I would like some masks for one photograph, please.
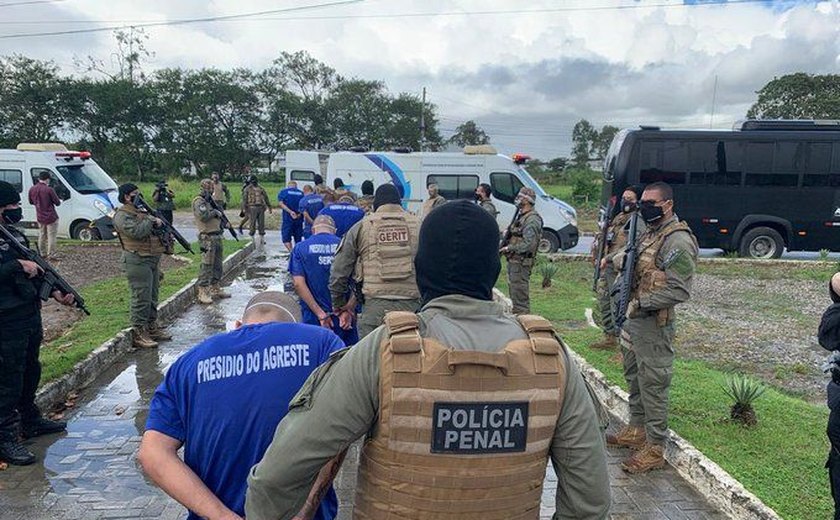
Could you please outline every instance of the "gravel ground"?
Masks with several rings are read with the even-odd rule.
[[[77,291],[82,287],[103,280],[124,275],[120,264],[121,248],[117,242],[86,244],[60,244],[55,260],[50,263]],[[44,327],[45,341],[50,341],[61,335],[68,326],[82,315],[82,311],[62,306],[51,299],[43,304],[42,315]],[[162,267],[164,271],[184,264],[181,260],[165,255],[162,259]]]
[[[695,279],[692,300],[678,307],[678,328],[676,344],[678,356],[704,360],[720,368],[742,371],[753,374],[773,385],[812,402],[823,401],[826,378],[819,368],[827,354],[817,343],[816,332],[821,314],[829,304],[825,282],[799,280],[786,278],[762,279],[698,274]]]

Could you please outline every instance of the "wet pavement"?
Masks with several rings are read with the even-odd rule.
[[[148,411],[149,401],[168,366],[181,354],[210,335],[224,331],[226,324],[237,318],[252,295],[266,289],[281,289],[288,284],[285,268],[287,256],[278,252],[283,249],[276,231],[267,235],[265,250],[252,256],[227,289],[233,297],[210,306],[193,305],[169,326],[176,338],[157,349],[131,352],[108,370],[79,395],[75,407],[67,411],[68,430],[65,434],[42,437],[28,444],[40,461],[28,467],[12,467],[0,473],[0,518],[7,520],[142,518],[176,519],[186,517],[185,509],[160,491],[143,476],[136,461],[136,455]],[[724,519],[670,468],[642,476],[630,476],[620,471],[621,450],[610,450],[609,459],[614,519]],[[359,443],[353,447],[335,483],[341,503],[340,519],[351,518]],[[553,470],[549,467],[544,488],[542,518],[551,518],[557,482]]]

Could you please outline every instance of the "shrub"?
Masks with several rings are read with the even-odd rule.
[[[730,419],[749,427],[757,424],[757,418],[752,404],[766,391],[766,387],[761,383],[750,378],[742,374],[737,374],[728,378],[725,385],[723,386],[723,390],[728,397],[735,401],[730,410]]]

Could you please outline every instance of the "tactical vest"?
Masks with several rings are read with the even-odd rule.
[[[625,249],[627,241],[627,235],[624,231],[624,227],[630,220],[631,214],[621,212],[613,218],[607,230],[606,254],[614,254]]]
[[[218,201],[225,201],[226,199],[224,191],[224,184],[220,181],[218,182],[213,182],[213,189],[212,196],[213,200]]]
[[[135,239],[122,232],[119,228],[115,226],[122,248],[126,251],[134,253],[140,256],[153,256],[162,255],[166,249],[159,236],[153,233],[141,239]],[[122,212],[131,215],[127,218],[132,218],[136,220],[151,218],[147,213],[139,211],[133,204],[124,204],[116,210],[116,213]]]
[[[415,279],[414,258],[417,250],[419,230],[419,225],[417,217],[406,212],[397,204],[388,204],[379,207],[377,211],[363,219],[360,231],[361,244],[359,261],[364,295],[368,297],[389,297],[420,298]]]
[[[541,230],[543,226],[543,221],[540,215],[534,210],[532,210],[524,216],[519,217],[516,221],[511,224],[510,229],[511,237],[509,243],[511,246],[523,241],[523,231],[528,221],[537,218],[539,223],[539,229]],[[539,244],[540,237],[539,236],[531,251],[524,256],[527,258],[533,258],[536,254]]]
[[[254,186],[248,186],[245,190],[245,202],[247,206],[265,206],[266,199],[264,190],[260,187]]]
[[[203,233],[208,234],[221,232],[221,219],[216,216],[205,221],[201,219],[196,215],[195,223],[199,234]],[[193,208],[197,202],[208,204],[202,196],[198,196],[193,199]]]
[[[630,297],[634,299],[644,295],[648,295],[666,286],[667,280],[665,272],[656,265],[656,260],[666,239],[674,233],[683,231],[688,232],[696,246],[697,241],[690,228],[685,222],[674,219],[660,229],[647,231],[638,248],[639,252],[635,271],[633,291]],[[663,326],[673,318],[673,307],[656,311],[658,325]]]
[[[423,202],[421,214],[424,219],[435,207],[436,207],[446,202],[442,196],[438,195],[433,198],[430,198]]]
[[[564,353],[549,321],[531,314],[517,317],[529,338],[510,342],[499,353],[453,350],[430,338],[421,338],[417,314],[393,311],[384,318],[390,335],[380,345],[379,413],[375,432],[361,450],[354,517],[376,519],[463,519],[502,520],[539,518],[543,482],[549,452],[564,398],[566,369]]]

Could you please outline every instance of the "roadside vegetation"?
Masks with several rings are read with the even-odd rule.
[[[732,402],[723,390],[731,374],[704,361],[688,360],[679,355],[675,363],[671,400],[670,426],[723,468],[785,519],[800,519],[829,518],[833,509],[824,467],[829,447],[824,433],[829,410],[822,404],[812,404],[771,387],[753,404],[758,419],[756,427],[747,428],[730,420]],[[571,348],[604,373],[608,380],[626,389],[620,363],[610,359],[614,353],[588,349],[588,344],[600,338],[600,331],[586,325],[584,310],[594,306],[591,284],[591,268],[586,262],[560,262],[552,287],[542,288],[542,279],[537,276],[532,277],[531,290],[532,311],[550,318]],[[504,269],[497,286],[507,292]],[[795,270],[797,276],[812,276],[811,270]],[[686,334],[684,327],[677,332],[678,341]],[[728,266],[722,271],[731,275],[735,268]],[[687,313],[678,311],[678,319],[685,318]]]
[[[99,281],[81,288],[80,291],[92,316],[85,316],[80,313],[81,319],[73,324],[66,332],[54,340],[42,346],[40,357],[42,365],[42,384],[58,378],[71,371],[74,365],[84,359],[87,355],[121,330],[129,326],[129,306],[130,296],[127,281],[123,275]],[[165,271],[165,276],[160,288],[159,302],[163,302],[198,275],[200,257],[196,256],[188,264]],[[246,243],[224,240],[224,255],[226,256],[244,247]],[[197,243],[192,245],[197,252],[198,248]]]
[[[189,210],[193,199],[198,195],[200,178],[185,179],[179,178],[166,179],[169,187],[175,194],[175,200],[176,210]],[[222,180],[230,192],[231,200],[227,205],[228,209],[237,209],[241,206],[242,184],[241,179]],[[261,186],[265,189],[273,206],[276,206],[277,193],[286,186],[280,182],[260,182]],[[153,205],[152,195],[156,184],[160,179],[150,182],[136,182],[145,200]]]

